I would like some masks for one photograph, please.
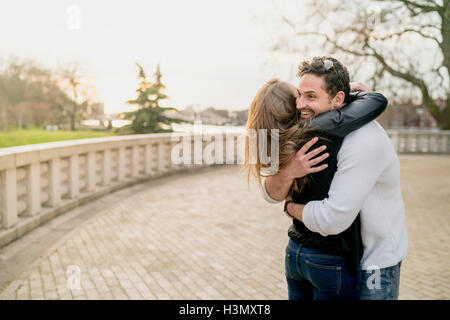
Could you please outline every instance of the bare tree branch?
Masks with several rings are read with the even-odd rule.
[[[435,4],[433,5],[428,5],[422,4],[416,1],[406,0],[377,0],[375,1],[382,2],[388,2],[386,1],[393,2],[393,1],[398,2],[404,4],[413,15],[417,15],[421,13],[436,12],[440,11],[445,8],[439,5],[434,2],[431,2]]]
[[[326,34],[318,32],[298,32],[295,34],[304,36],[308,35],[312,35],[324,37],[326,41],[333,45],[334,48],[347,53],[357,56],[367,56],[365,57],[371,56],[371,54],[364,52],[360,52],[346,48],[340,45],[336,41],[332,39]]]
[[[438,119],[440,118],[440,113],[439,106],[431,98],[429,91],[427,86],[423,80],[416,77],[409,73],[400,72],[396,69],[386,62],[385,58],[380,55],[373,47],[368,47],[373,51],[372,55],[381,63],[386,70],[394,76],[405,80],[413,84],[420,89],[422,93],[424,101],[428,104],[430,112]]]
[[[371,38],[374,40],[384,41],[395,37],[400,37],[405,34],[408,33],[416,33],[425,38],[430,39],[434,41],[442,48],[443,44],[437,37],[425,34],[422,30],[413,28],[406,28],[401,31],[390,34],[382,37],[378,37],[372,36]]]
[[[317,38],[316,46],[335,53],[343,53],[356,58],[352,63],[356,65],[362,62],[376,61],[372,78],[375,87],[382,82],[391,81],[389,77],[398,78],[407,82],[409,88],[417,88],[421,95],[423,103],[438,122],[441,128],[450,129],[450,90],[449,86],[450,58],[450,0],[443,0],[443,4],[430,0],[375,0],[389,4],[379,12],[378,20],[374,19],[373,12],[364,8],[356,8],[353,18],[346,11],[350,4],[345,2],[333,7],[316,2],[311,5],[318,20],[316,22],[310,15],[298,25],[286,17],[282,19],[285,25],[290,26],[297,38],[305,39],[302,50],[313,45],[314,36]],[[426,70],[420,69],[427,63],[421,64],[420,50],[416,51],[410,47],[412,42],[402,41],[397,44],[389,40],[403,40],[409,34],[415,34],[424,39],[432,40],[438,49],[435,54],[442,54],[442,62],[438,61],[439,66],[434,62],[438,55],[431,61],[433,65]],[[444,106],[440,106],[431,96],[431,92],[447,99]],[[335,20],[339,13],[351,18],[338,24]],[[291,41],[285,41],[285,47],[292,51]],[[433,12],[437,15],[428,15],[423,19],[417,17]],[[403,15],[410,13],[411,18],[405,20]],[[325,28],[321,27],[325,20],[329,22]],[[425,50],[426,46],[420,45],[416,47]],[[301,30],[297,30],[296,26],[301,26]],[[402,45],[407,44],[408,48]]]

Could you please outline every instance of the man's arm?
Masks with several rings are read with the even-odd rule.
[[[307,203],[303,208],[296,207],[291,214],[295,216],[301,214],[300,218],[307,228],[324,236],[336,234],[343,232],[348,228],[357,216],[370,192],[376,192],[375,186],[378,179],[386,165],[388,150],[386,150],[387,146],[377,134],[380,132],[371,125],[372,127],[362,129],[363,133],[359,132],[358,136],[346,137],[352,141],[345,141],[338,155],[338,167],[331,184],[329,192],[329,197],[320,201],[312,201]],[[300,214],[298,208],[303,209]]]

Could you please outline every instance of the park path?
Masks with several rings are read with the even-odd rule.
[[[122,190],[64,214],[0,250],[0,259],[17,262],[14,266],[10,263],[9,268],[22,268],[23,272],[13,277],[0,295],[1,299],[288,299],[284,271],[284,250],[288,240],[287,231],[290,221],[282,212],[282,204],[273,205],[264,201],[258,188],[252,183],[250,191],[239,166],[203,168],[195,173],[186,173],[151,181]],[[409,239],[409,253],[402,265],[400,299],[450,299],[450,160],[450,156],[400,155],[403,194],[407,211],[407,223]],[[70,231],[48,245],[37,258],[29,262],[16,258],[38,238],[63,225]],[[69,219],[83,211],[91,218],[70,227]]]

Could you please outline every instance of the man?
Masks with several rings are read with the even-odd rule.
[[[319,233],[323,236],[338,234],[346,230],[360,213],[361,225],[361,233],[364,250],[361,266],[363,271],[361,287],[361,299],[392,300],[398,299],[401,261],[406,257],[408,246],[404,206],[401,193],[399,162],[391,141],[384,130],[375,120],[347,135],[344,139],[338,154],[337,170],[332,181],[327,198],[321,201],[311,201],[304,205],[289,202],[287,206],[287,213],[301,222],[311,231]],[[325,59],[316,57],[310,62],[305,61],[299,67],[300,82],[298,88],[297,108],[301,113],[301,117],[306,119],[331,110],[333,106],[330,102],[336,97],[330,97],[326,89],[331,84],[325,83],[326,75],[321,68],[315,68]],[[310,159],[305,156],[305,151],[300,150],[287,166],[275,175],[266,178],[263,184],[265,199],[273,203],[280,202],[284,200],[295,178],[297,178]],[[338,72],[334,66],[326,72]],[[328,57],[327,60],[338,61]]]

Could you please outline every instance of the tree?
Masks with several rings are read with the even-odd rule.
[[[23,124],[22,120],[24,111],[24,104],[26,100],[27,86],[28,85],[24,78],[25,78],[26,67],[27,67],[25,63],[20,63],[14,59],[8,63],[0,76],[0,101],[2,105],[2,126],[4,131],[8,130],[9,119],[11,116],[15,117],[18,124],[19,129],[21,129]]]
[[[120,130],[122,132],[126,132],[130,130],[134,133],[149,133],[172,132],[171,123],[177,123],[186,122],[185,120],[169,117],[164,114],[168,111],[177,111],[177,109],[173,107],[163,107],[160,105],[160,101],[168,98],[162,91],[166,88],[161,80],[162,76],[159,64],[154,75],[156,81],[152,82],[148,81],[144,69],[140,64],[136,63],[139,70],[138,75],[138,80],[139,80],[136,99],[125,102],[130,105],[134,105],[138,107],[137,111],[127,112],[124,113],[125,119],[131,119],[132,123]]]
[[[61,69],[60,74],[62,82],[65,83],[65,89],[70,99],[70,105],[65,110],[70,120],[70,127],[73,132],[76,128],[76,124],[82,119],[84,114],[95,95],[93,92],[94,88],[86,82],[79,66],[76,62]]]
[[[43,127],[47,124],[57,124],[61,127],[69,120],[73,129],[75,124],[82,116],[82,109],[92,103],[92,88],[82,81],[76,67],[66,65],[63,71],[57,72],[40,66],[32,60],[21,61],[14,57],[8,59],[8,61],[0,60],[0,120],[1,128],[6,132],[11,126],[20,129],[30,126]]]
[[[26,78],[28,83],[27,102],[27,107],[28,123],[37,127],[43,127],[48,124],[56,124],[60,126],[64,125],[67,121],[66,109],[71,103],[70,99],[64,91],[60,87],[58,78],[53,71],[33,64],[28,69]]]
[[[418,98],[438,123],[441,129],[450,129],[450,85],[449,81],[450,63],[450,0],[391,0],[357,1],[343,0],[341,1],[320,1],[304,3],[303,7],[308,9],[308,14],[299,20],[287,15],[283,15],[283,26],[289,26],[293,37],[286,36],[287,41],[280,38],[274,46],[275,51],[303,53],[319,50],[323,53],[343,55],[346,64],[366,74],[367,80],[375,88],[386,90],[395,96],[408,100],[412,96]],[[294,44],[292,39],[301,40]]]

